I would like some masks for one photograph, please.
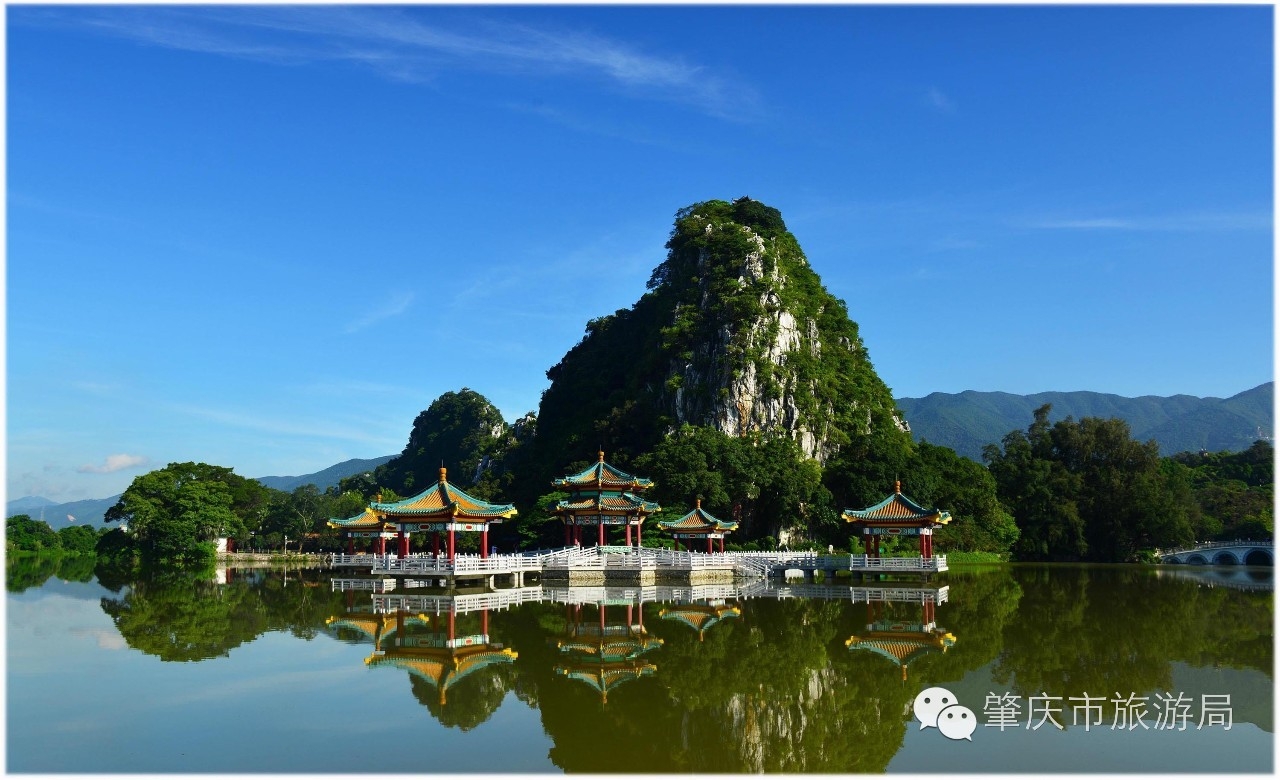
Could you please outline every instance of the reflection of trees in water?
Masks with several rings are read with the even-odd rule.
[[[554,673],[565,661],[555,642],[572,632],[563,604],[528,604],[490,615],[486,633],[476,613],[457,616],[457,635],[488,634],[491,642],[517,651],[514,662],[483,668],[457,680],[441,705],[438,687],[410,675],[411,694],[445,727],[469,730],[491,719],[508,691],[538,710],[555,765],[571,772],[882,772],[902,745],[915,693],[926,687],[953,683],[989,663],[999,691],[1062,696],[1068,726],[1071,713],[1064,697],[1169,690],[1171,664],[1179,660],[1194,667],[1218,665],[1272,672],[1272,594],[1196,586],[1193,582],[1159,580],[1144,568],[1006,567],[948,572],[949,600],[935,608],[937,625],[956,636],[953,647],[912,659],[905,684],[899,669],[878,655],[848,651],[844,642],[868,623],[867,606],[840,601],[754,599],[740,602],[741,614],[698,633],[685,624],[657,617],[666,604],[645,604],[642,623],[663,645],[644,656],[656,672],[611,689],[606,704],[593,688]],[[278,571],[257,582],[237,580],[225,585],[179,576],[138,582],[101,603],[131,647],[170,661],[216,657],[268,630],[287,630],[309,639],[333,616],[346,615],[345,596],[323,587],[305,587],[295,572],[287,585]],[[879,614],[902,622],[921,622],[920,604],[885,604]],[[330,635],[374,644],[372,636],[334,626]],[[623,606],[613,605],[606,616],[622,615]]]
[[[335,594],[291,574],[294,579],[286,587],[279,573],[274,572],[258,581],[237,581],[221,584],[189,574],[178,573],[137,581],[116,597],[102,598],[101,605],[130,647],[169,661],[192,661],[228,655],[230,650],[270,630],[287,630],[302,638],[314,636],[339,604]]]
[[[514,667],[495,665],[482,670],[477,674],[469,675],[448,688],[446,697],[437,685],[413,674],[409,675],[413,695],[441,725],[466,731],[473,729],[488,720],[501,704],[515,677]]]
[[[1006,628],[1003,649],[993,672],[994,679],[1023,697],[1045,693],[1054,696],[1105,696],[1103,718],[1113,718],[1114,707],[1109,701],[1114,695],[1171,689],[1171,662],[1184,661],[1194,665],[1220,665],[1256,669],[1271,676],[1272,661],[1271,594],[1244,592],[1157,579],[1150,571],[1137,568],[1095,568],[1072,567],[1057,569],[1017,569],[1024,595],[1017,619]]]
[[[42,585],[50,578],[54,576],[70,582],[88,582],[93,578],[96,557],[91,555],[51,555],[47,556],[22,556],[10,557],[6,561],[5,583],[7,592],[20,593],[28,589]]]

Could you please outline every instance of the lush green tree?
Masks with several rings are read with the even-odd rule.
[[[1070,418],[1048,425],[1049,404],[1035,410],[1034,419],[1026,434],[1015,431],[1004,437],[1002,448],[991,445],[984,451],[1001,500],[1012,512],[1022,533],[1015,550],[1019,558],[1030,560],[1065,560],[1124,561],[1133,559],[1141,549],[1185,543],[1192,539],[1192,528],[1186,507],[1189,495],[1178,480],[1172,479],[1163,466],[1154,442],[1139,443],[1131,438],[1127,424],[1119,419],[1086,418],[1078,422]]]
[[[237,493],[256,497],[256,490],[243,490],[244,479],[233,474],[231,469],[200,463],[172,463],[165,467],[137,477],[115,505],[107,510],[104,518],[109,522],[125,522],[142,555],[148,559],[192,562],[211,558],[214,548],[213,541],[220,536],[245,536],[245,518],[234,511]],[[241,511],[257,511],[256,506]]]
[[[903,491],[926,506],[944,509],[951,513],[952,521],[936,532],[935,543],[939,550],[957,550],[1008,553],[1019,537],[1019,530],[1011,514],[999,502],[995,479],[988,469],[946,447],[919,442],[905,475]]]
[[[1193,498],[1193,523],[1196,539],[1268,538],[1274,534],[1274,448],[1268,442],[1258,441],[1244,452],[1182,453],[1167,459],[1166,469],[1186,485]]]
[[[99,535],[98,531],[89,525],[71,525],[58,530],[58,534],[60,538],[62,549],[67,552],[82,555],[91,555],[95,553]]]
[[[29,515],[19,514],[6,519],[6,552],[11,555],[16,552],[42,553],[56,551],[62,549],[62,538],[45,521],[32,519]]]

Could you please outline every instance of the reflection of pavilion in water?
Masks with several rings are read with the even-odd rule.
[[[663,640],[650,636],[643,622],[643,600],[634,601],[631,594],[625,594],[625,598],[603,598],[596,602],[596,620],[584,619],[582,602],[572,603],[566,601],[565,635],[553,641],[561,655],[561,661],[555,668],[555,674],[586,684],[599,693],[602,703],[607,703],[609,693],[624,684],[655,673],[657,666],[640,657],[663,645]]]
[[[726,620],[740,617],[742,611],[739,606],[726,604],[721,598],[701,603],[696,602],[684,603],[662,609],[659,614],[659,618],[683,624],[696,631],[700,642],[704,641],[708,630]]]
[[[846,646],[852,651],[864,651],[878,655],[900,667],[903,682],[907,679],[909,665],[923,656],[945,651],[955,644],[955,636],[936,625],[935,610],[937,605],[946,601],[949,595],[949,586],[935,589],[923,588],[895,588],[869,589],[865,599],[867,623],[864,630],[846,640]],[[920,617],[919,621],[899,619],[906,603],[916,603]]]
[[[514,650],[490,641],[488,630],[488,609],[481,610],[479,616],[479,633],[458,633],[458,612],[424,614],[398,610],[389,613],[375,609],[371,613],[349,612],[346,616],[330,618],[326,623],[334,631],[354,631],[372,640],[375,649],[364,661],[370,667],[393,667],[407,671],[411,677],[424,682],[438,693],[438,703],[442,707],[446,704],[449,689],[483,669],[512,663],[519,656]]]

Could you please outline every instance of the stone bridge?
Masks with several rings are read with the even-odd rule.
[[[1259,541],[1247,540],[1227,541],[1203,543],[1190,548],[1158,552],[1161,563],[1200,565],[1229,565],[1274,566],[1274,540]]]

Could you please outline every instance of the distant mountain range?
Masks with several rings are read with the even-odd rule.
[[[934,393],[922,398],[903,398],[896,401],[910,425],[915,439],[949,447],[961,455],[980,461],[984,445],[997,444],[1012,430],[1025,431],[1032,421],[1034,410],[1047,403],[1052,405],[1051,423],[1069,417],[1118,417],[1128,422],[1135,439],[1155,439],[1163,456],[1185,451],[1243,451],[1259,438],[1271,439],[1274,429],[1273,401],[1274,383],[1269,382],[1226,399],[1180,395],[1169,397],[1147,396],[1132,398],[1093,392],[1048,392],[1029,395],[968,391],[957,394]],[[75,523],[103,525],[103,515],[121,496],[56,504],[42,497],[26,496],[6,503],[6,516],[23,513],[43,519],[56,529]],[[342,478],[372,470],[395,457],[390,455],[369,459],[352,459],[308,475],[261,477],[257,480],[268,487],[288,492],[311,483],[323,490],[338,483]]]
[[[309,484],[315,485],[322,491],[331,486],[336,486],[340,480],[346,477],[372,470],[392,459],[393,455],[369,459],[352,459],[329,467],[313,474],[298,476],[270,476],[257,478],[258,482],[270,488],[287,492],[291,492],[297,488]]]
[[[56,529],[75,524],[104,525],[104,513],[122,497],[118,495],[102,499],[89,499],[65,503],[56,503],[41,497],[28,496],[6,502],[6,517],[18,514],[27,514],[36,519],[43,519]],[[352,459],[329,467],[313,474],[297,476],[270,476],[257,478],[260,483],[274,489],[290,492],[303,485],[312,484],[323,490],[336,485],[343,478],[371,470],[391,459],[392,455],[369,459]]]
[[[1271,438],[1274,432],[1273,399],[1274,383],[1270,382],[1226,399],[1180,395],[1169,397],[1147,396],[1131,398],[1093,392],[1046,392],[1029,395],[968,391],[957,394],[934,393],[922,398],[903,398],[896,401],[910,425],[915,439],[949,447],[964,456],[981,461],[983,446],[998,443],[1012,430],[1025,431],[1033,420],[1033,410],[1047,403],[1052,405],[1049,421],[1055,422],[1069,416],[1077,420],[1087,417],[1120,418],[1128,422],[1134,438],[1143,441],[1155,439],[1163,456],[1185,451],[1242,451],[1259,438]]]

